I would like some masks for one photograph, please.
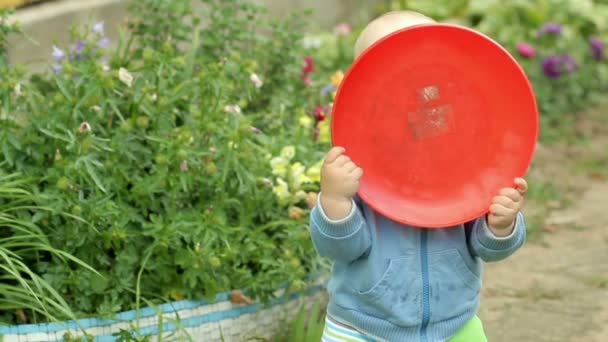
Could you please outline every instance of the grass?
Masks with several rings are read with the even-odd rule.
[[[608,274],[606,275],[597,275],[593,276],[583,279],[583,283],[587,286],[594,289],[608,289]]]
[[[51,321],[67,318],[74,319],[75,316],[68,305],[60,294],[32,269],[28,266],[31,260],[35,260],[45,255],[51,255],[67,262],[73,262],[78,265],[87,268],[93,272],[98,273],[81,261],[66,253],[51,246],[46,236],[36,224],[32,223],[29,219],[20,217],[19,213],[35,210],[45,210],[45,208],[34,206],[34,195],[25,190],[29,182],[18,174],[5,175],[0,173],[0,312],[14,315],[22,322],[37,322],[39,316]]]
[[[548,289],[541,286],[535,283],[532,287],[525,289],[516,290],[513,297],[527,299],[536,302],[543,300],[558,300],[562,299],[563,295],[559,290],[555,289]]]
[[[315,301],[310,310],[306,310],[306,302],[302,303],[298,312],[292,321],[287,321],[281,326],[283,327],[275,336],[272,340],[257,337],[249,340],[249,341],[280,342],[307,342],[320,341],[323,333],[325,317],[324,308],[322,304],[322,300]]]

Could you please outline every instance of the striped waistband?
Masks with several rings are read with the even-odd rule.
[[[354,329],[337,322],[330,318],[329,315],[326,315],[325,326],[322,337],[321,342],[376,342],[375,340],[368,337],[362,334],[358,331]]]

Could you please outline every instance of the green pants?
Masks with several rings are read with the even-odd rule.
[[[460,328],[454,336],[447,341],[449,342],[487,342],[487,338],[486,338],[481,320],[476,316],[475,316],[467,322],[462,328]]]

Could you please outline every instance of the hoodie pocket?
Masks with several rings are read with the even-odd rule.
[[[358,292],[361,300],[361,310],[366,313],[375,317],[387,320],[394,324],[401,326],[412,326],[420,323],[421,318],[421,278],[419,274],[414,255],[406,255],[398,258],[389,259],[388,264],[381,278],[370,288]]]
[[[432,255],[430,266],[430,287],[431,321],[440,321],[452,319],[470,310],[475,310],[479,302],[479,296],[481,285],[481,281],[480,276],[470,269],[462,254],[457,249],[452,249]]]

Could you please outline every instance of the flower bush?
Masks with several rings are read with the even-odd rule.
[[[73,44],[54,47],[48,73],[26,76],[21,67],[2,65],[0,146],[3,169],[39,180],[30,190],[37,195],[36,204],[49,210],[23,209],[18,217],[37,223],[53,245],[91,265],[99,274],[64,260],[42,256],[30,266],[50,284],[80,316],[109,314],[139,306],[140,297],[156,302],[188,298],[211,298],[219,291],[246,288],[249,296],[268,299],[273,291],[286,284],[293,290],[301,289],[309,275],[321,267],[307,232],[307,214],[318,188],[321,159],[329,141],[328,125],[323,116],[329,109],[329,99],[320,96],[320,81],[331,77],[317,72],[302,43],[307,21],[300,14],[277,20],[264,19],[264,9],[243,0],[202,0],[205,10],[200,16],[192,11],[192,1],[134,0],[128,36],[112,51],[102,23],[73,32]],[[323,114],[314,109],[324,105]]]

